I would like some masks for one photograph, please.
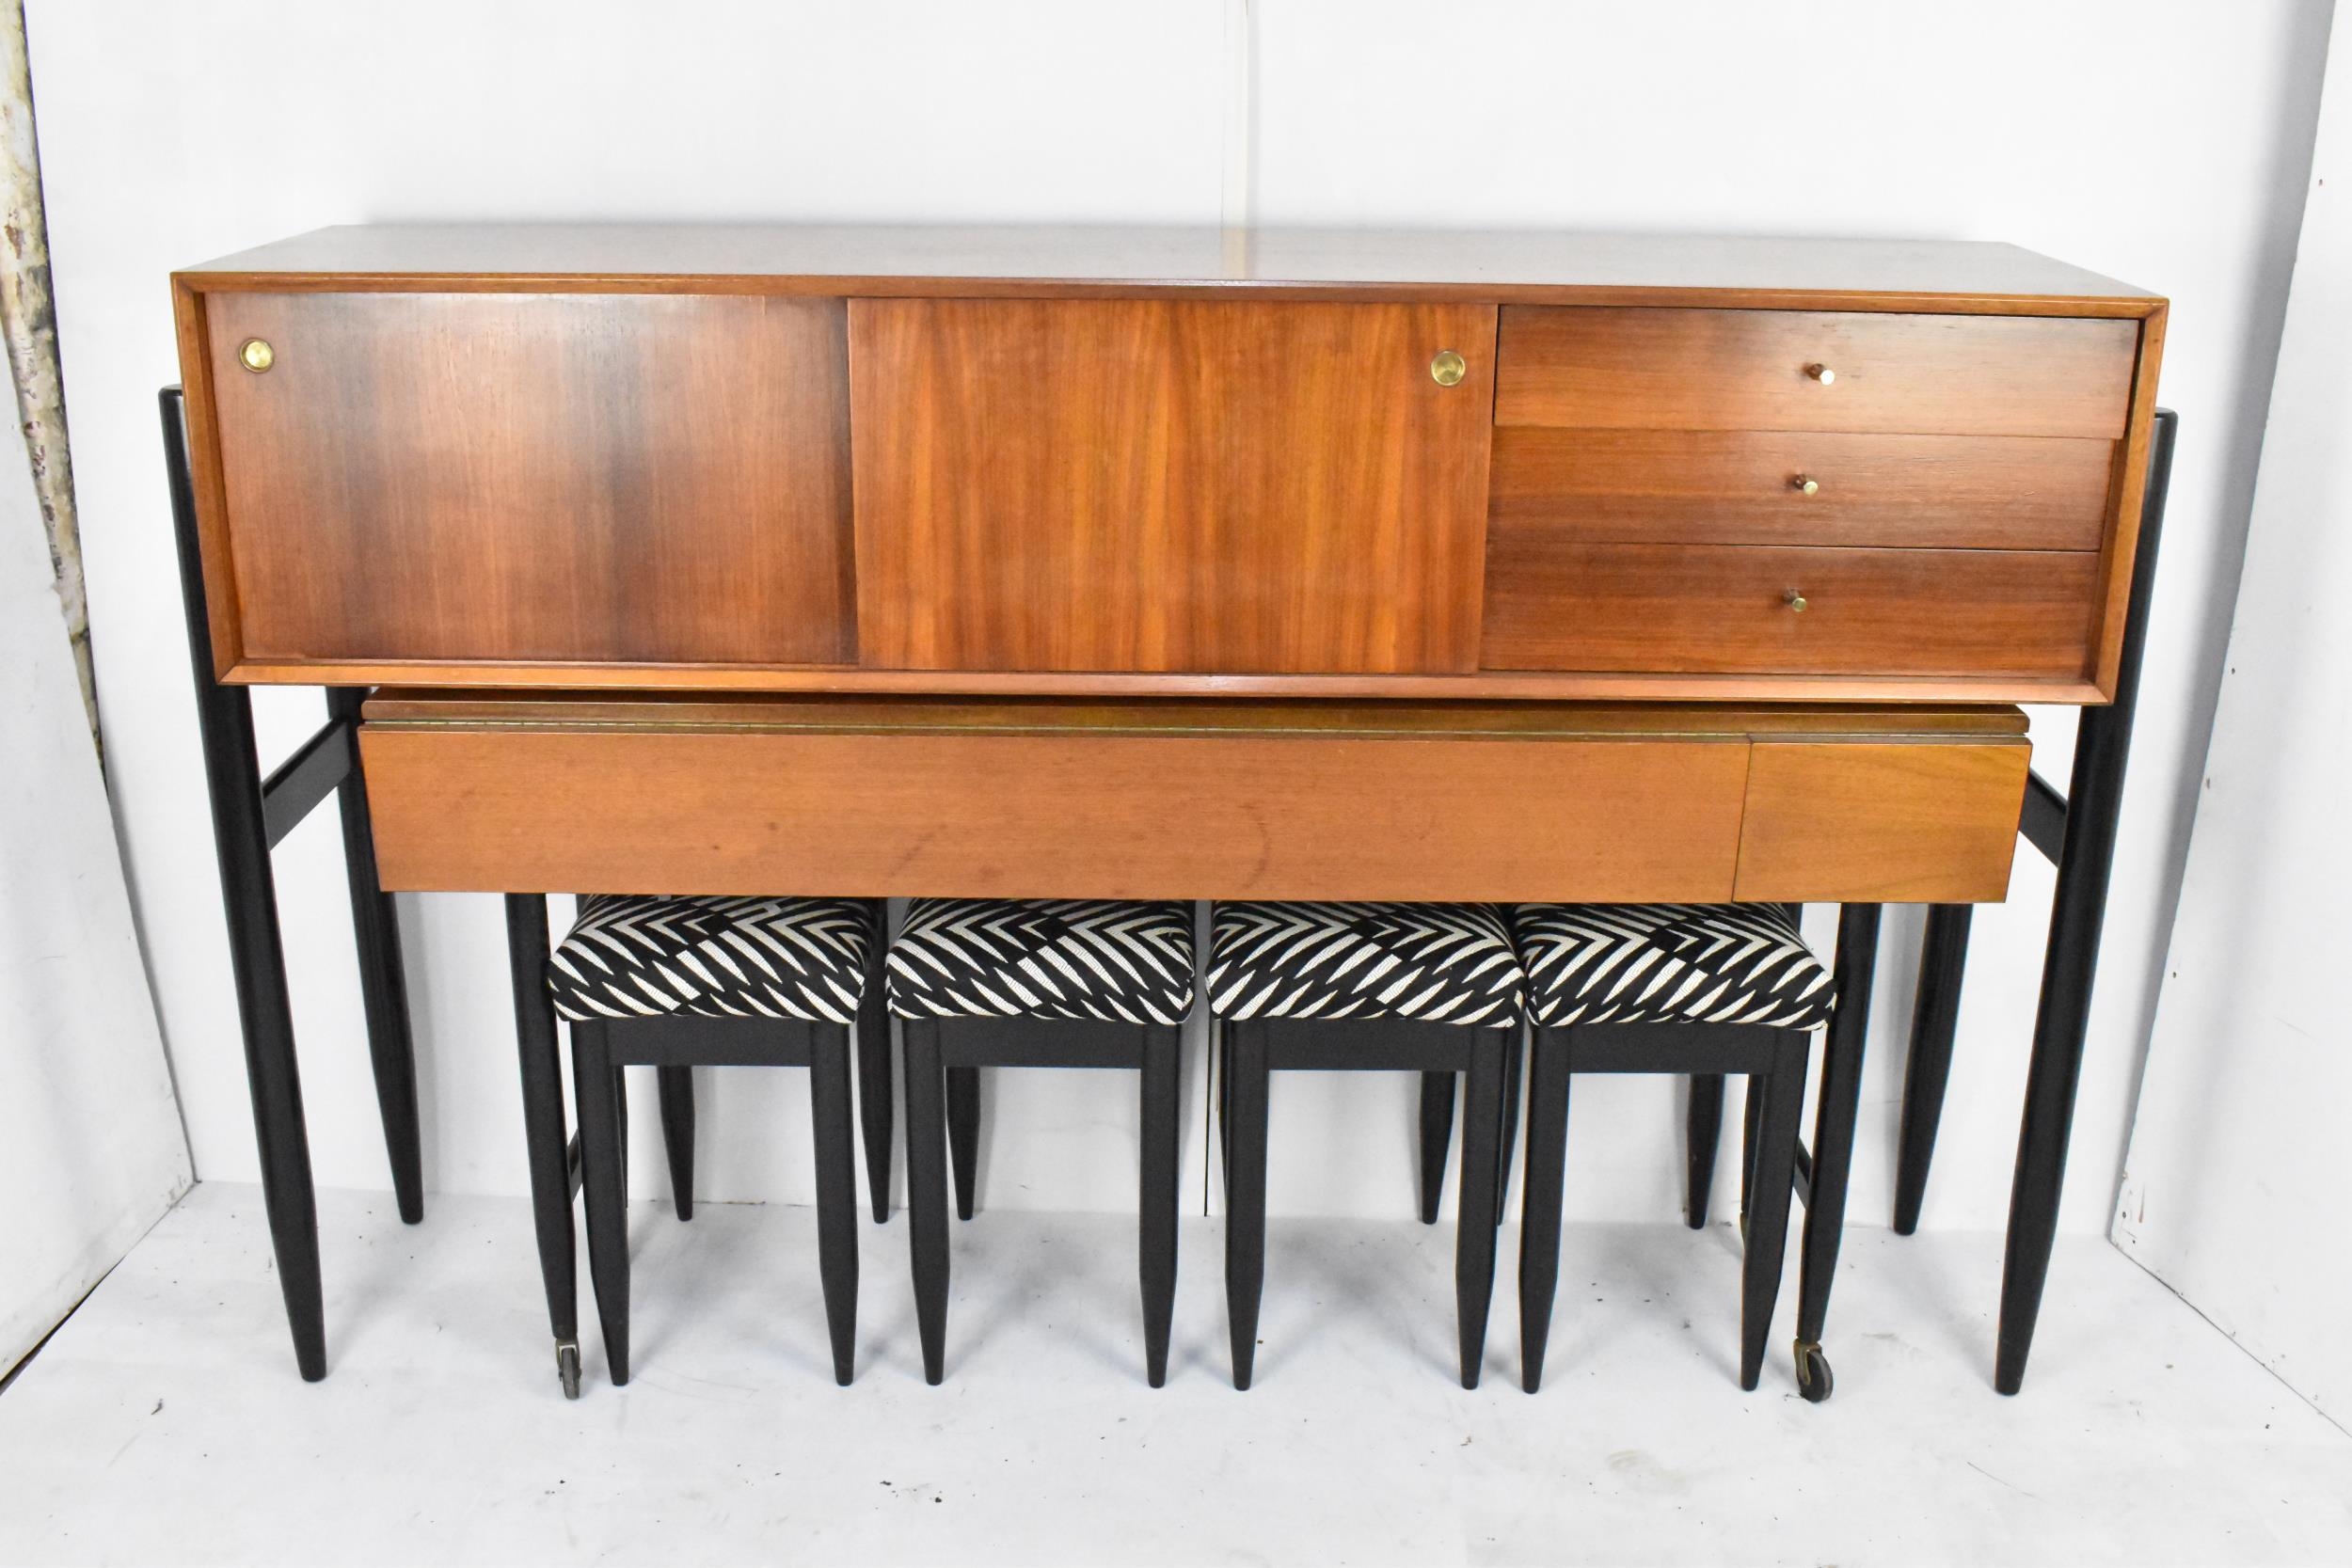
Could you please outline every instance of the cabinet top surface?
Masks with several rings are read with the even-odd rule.
[[[2002,308],[2039,301],[2105,305],[2097,313],[2145,315],[2162,302],[2141,290],[2011,245],[1987,242],[1606,234],[1526,231],[1180,228],[470,224],[349,226],[323,229],[208,262],[178,276],[197,290],[275,288],[736,288],[755,291],[898,294],[1181,292],[1436,295],[1505,300],[1572,296],[1593,303],[1640,303],[1650,296],[1728,304],[1882,303]]]

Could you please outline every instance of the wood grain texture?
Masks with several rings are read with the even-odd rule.
[[[947,670],[1436,673],[1474,669],[1484,542],[1494,311],[1481,308],[1192,303],[856,300],[850,306],[858,590],[863,661],[869,668]],[[1450,388],[1431,379],[1431,356],[1447,348],[1465,356],[1470,373]]]
[[[854,657],[844,316],[840,301],[747,298],[238,293],[207,296],[208,364],[224,482],[215,519],[226,518],[245,657],[843,662]],[[241,343],[256,336],[274,344],[276,364],[259,375],[237,363]]]
[[[1862,744],[1761,742],[1752,750],[1736,894],[1741,900],[1963,903],[2001,901],[2007,895],[2031,751],[2022,740],[2004,744]]]
[[[207,297],[175,279],[173,293],[176,339],[183,373],[183,415],[186,428],[191,485],[195,497],[201,571],[205,582],[208,632],[215,677],[227,677],[245,658],[235,566],[229,535],[213,377],[213,359],[208,351]]]
[[[1498,425],[2065,436],[2115,439],[2124,434],[2138,331],[2129,322],[2041,317],[1863,314],[1823,311],[1513,307],[1502,311],[1495,420]],[[1835,371],[1827,386],[1806,373],[1815,363]]]
[[[2097,555],[2090,553],[1571,544],[1498,533],[1490,552],[1483,664],[1492,669],[2033,676],[2079,681],[2085,677],[2097,596]],[[1790,593],[1807,600],[1801,612],[1787,602]]]
[[[2168,309],[2161,303],[2140,325],[2131,424],[2115,469],[2114,499],[2101,562],[2101,599],[2091,675],[2101,702],[2111,701],[2116,688],[2143,508],[2158,378],[2168,318]]]
[[[1888,546],[2092,551],[2104,541],[2116,442],[2091,439],[1719,431],[1575,429],[1505,425],[1495,432],[1490,484],[1489,539],[1507,533],[1534,542],[1837,545]],[[1807,478],[1819,487],[1807,496],[1799,483]]]

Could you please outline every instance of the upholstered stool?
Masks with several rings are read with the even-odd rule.
[[[1139,1255],[1148,1381],[1155,1388],[1165,1382],[1175,1283],[1181,1025],[1193,1005],[1194,939],[1190,906],[1174,902],[916,899],[887,956],[889,1010],[901,1021],[904,1040],[909,1234],[926,1380],[942,1382],[948,1276],[943,1141],[953,1146],[959,1212],[969,1219],[975,1206],[980,1067],[1138,1068],[1141,1079]]]
[[[1519,1274],[1523,1386],[1534,1393],[1540,1383],[1558,1274],[1569,1078],[1581,1071],[1748,1075],[1751,1132],[1746,1148],[1740,1384],[1756,1387],[1781,1277],[1811,1030],[1827,1022],[1836,999],[1829,973],[1807,949],[1788,911],[1774,905],[1526,905],[1513,911],[1513,934],[1525,973],[1533,1036]]]
[[[847,898],[678,897],[599,895],[582,897],[578,921],[548,960],[548,990],[557,1013],[570,1021],[591,1275],[612,1381],[628,1382],[629,1286],[626,1208],[626,1065],[653,1065],[663,1072],[665,1123],[681,1219],[691,1214],[691,1101],[671,1087],[695,1066],[806,1066],[810,1069],[820,1270],[835,1377],[844,1386],[853,1377],[857,1254],[850,1116],[850,1027],[878,987],[881,934],[874,904]],[[688,1107],[682,1129],[675,1109]]]
[[[1502,910],[1481,905],[1383,903],[1230,903],[1216,906],[1206,985],[1223,1055],[1228,1222],[1227,1285],[1233,1382],[1241,1389],[1251,1384],[1263,1275],[1267,1109],[1273,1069],[1384,1069],[1467,1075],[1463,1100],[1463,1175],[1457,1203],[1456,1287],[1461,1383],[1477,1386],[1491,1294],[1505,1066],[1523,1010],[1521,972]]]

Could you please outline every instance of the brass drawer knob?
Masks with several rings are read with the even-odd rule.
[[[1463,356],[1450,349],[1439,351],[1430,361],[1430,375],[1441,387],[1454,387],[1463,380],[1467,372],[1467,363]]]
[[[1836,378],[1835,371],[1823,363],[1808,363],[1804,368],[1805,374],[1824,387],[1834,385]]]
[[[1790,482],[1791,488],[1808,497],[1817,495],[1820,488],[1819,482],[1812,477],[1804,474],[1793,475]]]
[[[274,363],[274,349],[268,341],[259,337],[246,340],[239,351],[239,360],[247,371],[256,373],[267,372]]]
[[[1808,608],[1808,600],[1800,590],[1792,588],[1785,592],[1785,604],[1793,612],[1802,613]]]

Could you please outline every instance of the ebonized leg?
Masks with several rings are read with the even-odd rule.
[[[1175,1027],[1149,1026],[1142,1030],[1139,1203],[1139,1271],[1149,1385],[1156,1388],[1166,1384],[1177,1270],[1181,1031]]]
[[[856,1025],[859,1114],[873,1222],[881,1225],[888,1220],[890,1174],[894,1123],[891,1028],[882,976],[879,960],[868,977]]]
[[[1892,1228],[1899,1234],[1915,1234],[1920,1216],[1950,1070],[1973,910],[1969,905],[1932,905],[1927,915],[1904,1083]]]
[[[543,895],[507,895],[505,908],[535,1235],[559,1370],[567,1397],[578,1397],[579,1378],[575,1238],[557,1024],[544,977],[548,955],[547,911]]]
[[[1694,1074],[1690,1078],[1686,1134],[1686,1221],[1692,1229],[1703,1229],[1706,1226],[1720,1138],[1724,1099],[1724,1075],[1718,1073]]]
[[[859,1262],[855,1156],[853,1150],[849,1028],[843,1024],[809,1024],[811,1105],[817,1197],[820,1276],[836,1384],[846,1386],[853,1380]]]
[[[580,1126],[580,1155],[591,1278],[607,1353],[609,1371],[614,1386],[626,1386],[629,1376],[629,1266],[623,1148],[621,1076],[611,1060],[606,1025],[600,1022],[576,1022],[573,1031],[574,1094]]]
[[[1510,1026],[1503,1068],[1502,1117],[1494,1224],[1501,1226],[1509,1192],[1510,1170],[1517,1147],[1521,1109],[1521,1094],[1525,1067],[1525,1038],[1522,1025]]]
[[[1754,1196],[1760,1118],[1764,1109],[1762,1097],[1751,1079],[1743,1102],[1743,1117],[1741,1149],[1741,1181],[1740,1210],[1740,1227],[1743,1240],[1747,1233]]]
[[[416,1070],[400,938],[393,902],[378,881],[371,821],[355,740],[353,770],[337,789],[354,931],[373,1077],[399,1212],[405,1223],[418,1224],[422,1218],[421,1143]],[[330,718],[357,729],[366,688],[335,688],[326,691]]]
[[[676,1215],[681,1222],[691,1219],[695,1141],[695,1100],[691,1067],[663,1066],[656,1068],[659,1105]]]
[[[1522,1221],[1518,1271],[1523,1389],[1534,1394],[1540,1386],[1558,1276],[1564,1186],[1565,1147],[1570,1082],[1565,1037],[1538,1027],[1533,1031],[1532,1060],[1527,1098],[1527,1153],[1522,1183]]]
[[[1504,1066],[1511,1048],[1513,1031],[1475,1027],[1470,1064],[1464,1089],[1463,1156],[1457,1219],[1456,1293],[1461,1385],[1466,1389],[1479,1386],[1493,1284],[1499,1197]]]
[[[1453,1132],[1457,1076],[1454,1071],[1424,1071],[1421,1076],[1419,1141],[1421,1220],[1425,1225],[1437,1224]]]
[[[946,1132],[954,1180],[956,1209],[960,1219],[969,1221],[975,1211],[977,1148],[980,1119],[980,1085],[977,1067],[952,1067],[946,1070]]]
[[[1874,904],[1848,904],[1841,910],[1835,974],[1838,1006],[1828,1026],[1811,1151],[1798,1313],[1796,1354],[1801,1367],[1817,1366],[1840,1244],[1870,1011],[1882,908]]]
[[[903,1021],[906,1171],[912,1271],[926,1381],[935,1386],[944,1379],[944,1347],[949,1275],[945,1154],[945,1117],[937,1020]]]
[[[1248,1389],[1251,1383],[1263,1278],[1268,1080],[1267,1059],[1262,1024],[1229,1022],[1225,1024],[1230,1115],[1226,1275],[1232,1376],[1236,1389]]]
[[[1747,1391],[1757,1387],[1784,1266],[1798,1139],[1801,1132],[1808,1036],[1798,1031],[1783,1031],[1777,1043],[1773,1067],[1768,1073],[1749,1076],[1748,1093],[1762,1105],[1755,1166],[1756,1191],[1744,1252],[1742,1275],[1740,1386]]]

